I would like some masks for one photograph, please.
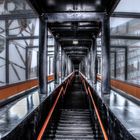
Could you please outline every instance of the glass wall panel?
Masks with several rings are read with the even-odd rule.
[[[122,46],[136,46],[134,45],[138,46],[140,44],[140,40],[130,39],[111,39],[111,46],[117,46],[115,47],[119,46],[117,47]]]
[[[26,48],[23,48],[25,47],[21,45],[23,44],[17,45],[14,43],[10,42],[9,45],[9,83],[14,83],[18,81],[23,81],[27,78],[25,77],[26,65],[25,56],[26,52]]]
[[[49,37],[48,40],[48,66],[47,64],[48,75],[53,75],[54,71],[53,68],[54,70],[54,47],[55,43],[54,42],[54,38],[50,32],[48,32]]]
[[[6,79],[5,74],[6,67],[5,58],[6,51],[5,42],[5,38],[4,38],[0,36],[0,86],[5,84],[6,81],[4,80]]]
[[[140,19],[126,18],[118,18],[114,17],[113,19],[113,16],[110,20],[111,28],[111,35],[117,35],[132,36],[140,36]]]
[[[27,36],[31,36],[38,35],[39,29],[39,24],[38,19],[18,19],[16,20],[9,20],[9,30],[8,28],[9,32],[9,35],[14,36],[12,35],[17,36],[22,36],[20,37]]]
[[[1,0],[0,3],[0,14],[5,14],[3,15],[10,14],[16,14],[14,13],[19,14],[21,14],[23,12],[27,12],[24,10],[31,10],[31,9],[25,0],[19,0],[21,1],[17,0]]]
[[[19,0],[21,1],[15,0],[1,0],[0,5],[0,14],[1,18],[0,23],[0,76],[0,86],[4,85],[5,84],[11,84],[17,82],[23,81],[34,77],[37,77],[37,61],[38,51],[33,48],[37,47],[38,50],[39,42],[38,38],[39,34],[39,21],[36,14],[28,4],[26,0]],[[20,19],[18,18],[20,15]],[[5,15],[7,16],[2,16]]]
[[[116,49],[116,57],[117,55],[116,60],[116,78],[120,80],[124,80],[125,78],[125,50],[123,49]]]
[[[140,19],[132,18],[118,18],[114,17],[110,19],[111,31],[111,40],[111,47],[115,47],[116,49],[116,79],[124,80],[128,82],[136,84],[140,84],[140,38]],[[128,12],[140,12],[133,8],[134,10],[129,9],[129,5],[122,3],[124,2],[125,1],[127,4],[127,1],[130,5],[130,0],[121,0],[117,8],[119,7],[121,9],[117,9],[114,11],[124,12],[122,11],[126,12],[126,5],[128,6]],[[111,55],[111,77],[113,74],[113,66],[112,64],[114,60],[113,55],[112,53]],[[140,1],[135,0],[131,2],[135,5],[139,3],[140,3]],[[123,4],[123,5],[125,7],[121,7],[121,4]],[[132,8],[132,3],[131,6]],[[125,70],[126,68],[126,72]]]
[[[115,72],[114,74],[115,70],[114,71],[115,67],[115,52],[112,52],[111,50],[110,58],[111,62],[110,63],[111,67],[110,65],[111,71],[110,70],[111,74],[111,77],[114,78],[115,76]]]
[[[128,82],[131,82],[136,84],[140,84],[140,47],[129,47],[128,50]]]
[[[131,12],[140,13],[140,7],[139,9],[140,1],[140,0],[120,0],[119,4],[118,5],[115,10],[115,12]]]
[[[0,36],[5,37],[5,20],[0,20]]]
[[[30,79],[34,78],[38,76],[38,48],[28,48],[27,59],[28,68],[27,72],[28,70],[28,75],[29,79]]]

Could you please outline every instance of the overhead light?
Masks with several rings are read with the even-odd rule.
[[[76,45],[78,44],[78,40],[73,40],[73,44]]]

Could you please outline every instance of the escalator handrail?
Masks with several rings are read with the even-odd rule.
[[[65,90],[63,86],[61,87],[59,92],[53,105],[48,114],[42,127],[37,138],[37,140],[41,140],[44,133],[48,125],[52,115],[59,100],[61,95],[64,95],[67,89],[68,85],[71,81],[73,77],[74,73],[75,72],[72,73],[67,77],[65,81],[66,81],[66,85]]]
[[[87,82],[85,79],[85,78],[81,72],[80,71],[81,79],[82,81],[87,94],[88,95],[89,95],[92,102],[93,106],[95,110],[96,115],[98,119],[102,132],[105,140],[108,140],[108,137],[103,124],[98,110],[94,100],[92,96],[92,95],[89,85],[87,89],[85,82]]]
[[[100,126],[102,130],[103,136],[104,134],[104,139],[107,140],[108,140],[108,137],[102,122],[101,119],[101,117],[100,116],[97,108],[94,100],[92,96],[92,94],[90,88],[91,87],[88,87],[88,91],[93,105],[98,119]]]
[[[43,127],[42,127],[37,139],[37,140],[41,140],[46,128],[47,128],[49,122],[55,108],[58,101],[60,97],[62,92],[63,92],[63,88],[62,86],[57,97],[50,111],[49,112],[49,113],[46,119],[44,125],[43,123]]]

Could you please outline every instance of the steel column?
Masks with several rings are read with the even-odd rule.
[[[116,69],[117,64],[116,66],[117,62],[117,55],[115,50],[114,55],[114,78],[118,77],[117,76]]]
[[[109,94],[110,92],[110,24],[109,17],[107,15],[103,18],[102,23],[102,82],[101,84],[102,94]]]
[[[44,21],[40,19],[40,23],[39,36],[39,81],[40,93],[43,94],[47,94],[47,56],[46,58],[47,54],[47,32],[48,34],[47,26],[47,22]]]
[[[66,78],[68,74],[68,56],[66,54],[66,76],[65,74]]]
[[[91,62],[90,58],[91,60],[91,55],[89,50],[88,57],[88,78],[90,81],[91,78],[91,74],[90,76],[91,73],[91,69],[90,71],[91,67]]]
[[[101,58],[99,57],[97,58],[98,64],[98,74],[101,74]]]
[[[125,76],[124,74],[124,80],[127,81],[127,77],[128,69],[128,48],[125,48],[125,63],[124,72]]]
[[[6,78],[6,84],[9,84],[9,63],[10,65],[9,60],[9,40],[7,39],[9,35],[8,22],[8,20],[5,20],[5,29],[6,33],[5,31],[6,39],[6,44],[5,42],[6,49],[5,54],[6,52],[5,56],[6,62],[5,61],[6,67],[6,74],[5,72],[6,76],[5,74]]]
[[[49,63],[49,68],[48,75],[52,74],[51,73],[51,58],[53,58],[49,56],[49,61],[48,59]]]
[[[65,79],[66,67],[66,61],[65,63],[66,59],[65,61],[66,57],[65,59],[65,53],[64,51],[63,62],[63,69],[64,77]]]
[[[65,75],[64,72],[64,50],[62,50],[62,58],[61,62],[62,60],[61,70],[62,80],[63,80]]]
[[[25,71],[26,76],[26,80],[29,79],[29,75],[28,66],[28,47],[26,47],[26,55],[25,53],[26,61],[26,73]]]
[[[92,58],[92,66],[91,64],[92,68],[92,76],[93,84],[96,84],[97,80],[96,76],[97,78],[97,59],[96,61],[97,57],[97,50],[96,39],[94,38],[92,42],[92,45],[91,50],[93,55]]]
[[[60,67],[61,73],[61,84],[62,82],[62,68],[63,70],[62,66],[63,68],[62,60],[62,56],[63,58],[62,53],[62,46],[61,49],[61,62],[60,60],[61,65],[60,63],[61,69]]]
[[[59,82],[59,73],[58,69],[59,63],[59,44],[57,38],[55,42],[54,56],[54,78],[55,84],[58,84]]]
[[[85,59],[85,74],[88,79],[88,56],[86,56]]]

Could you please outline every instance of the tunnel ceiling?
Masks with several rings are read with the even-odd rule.
[[[48,25],[50,29],[53,34],[59,41],[62,47],[67,54],[75,63],[79,63],[85,55],[87,55],[88,51],[92,44],[92,39],[98,35],[100,31],[101,27],[101,23],[98,17],[98,15],[106,13],[110,14],[120,0],[29,0],[35,9],[40,15],[44,14],[48,23]]]

